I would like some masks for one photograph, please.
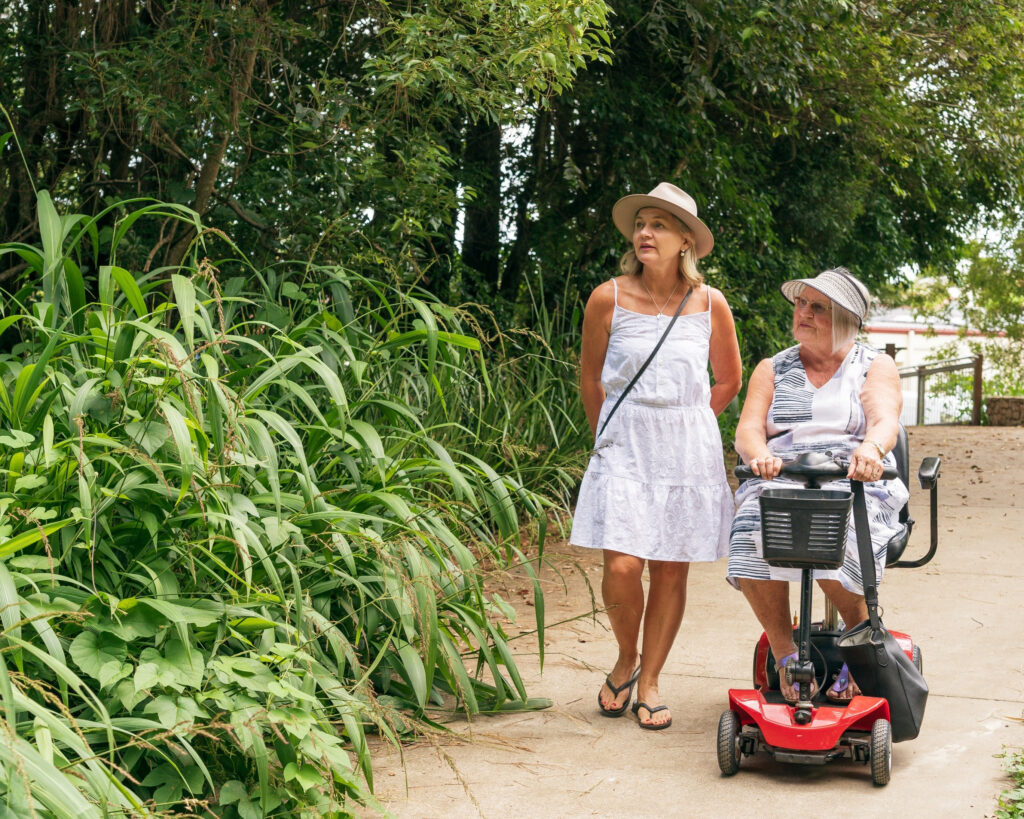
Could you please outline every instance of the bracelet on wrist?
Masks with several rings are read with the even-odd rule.
[[[872,445],[877,450],[881,459],[884,459],[885,455],[887,454],[885,449],[876,441],[872,439],[865,438],[863,443]]]

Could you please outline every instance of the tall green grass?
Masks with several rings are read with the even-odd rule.
[[[335,266],[286,263],[256,271],[224,237],[204,235],[192,212],[171,205],[138,201],[104,232],[97,218],[60,215],[45,191],[39,195],[40,243],[0,245],[0,255],[15,254],[30,267],[26,286],[6,298],[0,328],[0,698],[0,793],[15,815],[83,817],[117,815],[342,816],[357,802],[372,802],[372,765],[365,734],[372,730],[396,742],[418,721],[455,708],[471,714],[544,704],[529,699],[501,624],[509,608],[483,585],[483,566],[534,568],[519,537],[525,519],[544,520],[543,492],[570,483],[571,467],[558,462],[550,443],[573,429],[554,354],[542,369],[522,363],[532,353],[506,333],[507,348],[485,352],[467,315],[418,293]],[[118,251],[137,219],[190,220],[201,237],[190,267],[142,272],[119,266]],[[534,582],[539,645],[543,651],[543,598]]]

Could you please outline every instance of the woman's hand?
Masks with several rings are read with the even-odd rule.
[[[866,482],[878,481],[882,477],[883,466],[877,447],[872,443],[865,441],[851,454],[847,477],[851,479]]]
[[[761,457],[753,459],[749,465],[755,475],[765,480],[771,480],[780,474],[783,463],[781,459],[773,456],[769,453]]]

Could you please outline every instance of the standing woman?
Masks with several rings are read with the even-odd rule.
[[[741,382],[741,362],[732,314],[721,292],[705,285],[695,263],[711,251],[714,237],[698,216],[693,197],[665,181],[647,195],[628,195],[617,201],[612,214],[615,225],[633,244],[619,262],[623,275],[597,286],[588,301],[584,315],[581,360],[581,397],[595,440],[594,450],[581,485],[570,542],[581,547],[604,550],[603,600],[618,646],[617,659],[597,697],[602,715],[617,718],[628,710],[634,686],[639,687],[633,709],[642,728],[659,731],[671,725],[671,713],[658,694],[659,676],[683,618],[689,562],[716,560],[728,553],[728,535],[733,509],[716,417],[738,393]],[[655,347],[684,298],[685,306],[656,355],[605,426],[614,405]],[[649,565],[649,592],[645,603],[642,576],[645,563]],[[713,387],[708,376],[709,360],[714,378]]]

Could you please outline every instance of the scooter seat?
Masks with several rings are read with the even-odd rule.
[[[899,524],[900,530],[889,539],[886,548],[886,558],[885,565],[890,566],[897,562],[901,557],[907,545],[912,529],[914,523],[912,519],[908,519],[907,521]]]

